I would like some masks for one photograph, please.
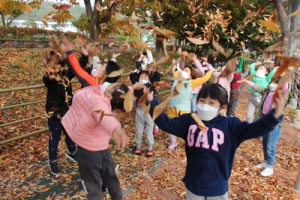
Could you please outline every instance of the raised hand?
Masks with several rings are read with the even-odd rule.
[[[113,53],[112,58],[113,59],[117,59],[115,58],[119,56],[120,54],[121,56],[121,53]]]
[[[238,80],[237,83],[248,83],[249,81],[245,79],[240,79],[242,80]]]
[[[82,49],[82,54],[87,57],[89,54],[88,52],[91,47],[90,44],[86,44],[88,45],[82,46],[81,51]]]

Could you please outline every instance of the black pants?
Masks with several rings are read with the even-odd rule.
[[[234,88],[236,89],[231,89],[230,94],[230,99],[228,105],[227,112],[227,116],[231,116],[229,115],[235,116],[235,112],[239,97],[239,88]]]
[[[78,146],[77,160],[78,160],[79,171],[82,181],[83,186],[87,193],[87,198],[90,200],[102,200],[101,180],[102,178],[103,183],[107,188],[112,200],[122,200],[122,194],[119,181],[115,171],[114,162],[112,158],[111,153],[109,149],[101,151],[95,151],[97,152],[90,151]]]

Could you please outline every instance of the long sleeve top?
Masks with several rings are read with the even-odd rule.
[[[207,134],[200,130],[190,114],[185,114],[171,119],[163,112],[155,119],[155,123],[164,131],[177,136],[185,140],[185,149],[187,158],[186,171],[183,180],[187,189],[196,195],[205,196],[217,196],[224,195],[228,190],[228,183],[231,173],[236,150],[243,141],[262,136],[273,129],[277,124],[283,120],[283,115],[278,119],[275,117],[273,111],[272,111],[259,120],[250,124],[247,122],[241,122],[239,118],[231,117],[218,116],[209,121],[204,121],[205,126],[208,128]],[[153,111],[158,102],[154,99],[151,103],[150,115],[153,116]]]

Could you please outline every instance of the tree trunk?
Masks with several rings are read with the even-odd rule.
[[[296,191],[300,191],[300,161],[298,164],[298,168],[296,181],[295,188]]]
[[[272,0],[273,3],[278,13],[281,26],[282,40],[283,41],[286,36],[288,36],[289,31],[288,28],[288,18],[284,7],[281,1],[282,0]]]

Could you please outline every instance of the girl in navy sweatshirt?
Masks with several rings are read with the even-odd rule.
[[[197,124],[190,114],[185,114],[175,118],[170,118],[163,112],[154,122],[164,131],[175,135],[184,139],[187,158],[186,172],[183,181],[187,189],[186,194],[186,199],[203,199],[207,197],[211,199],[228,199],[228,181],[230,177],[236,150],[243,141],[261,136],[273,130],[275,126],[283,120],[283,110],[286,94],[281,92],[275,102],[276,108],[270,111],[270,112],[254,123],[242,122],[237,117],[225,117],[219,115],[219,111],[225,107],[228,101],[227,92],[220,84],[205,84],[197,97],[197,115],[204,123],[207,128],[207,134],[199,129]],[[153,110],[158,103],[149,94],[148,99],[151,103],[150,115],[153,115]]]

